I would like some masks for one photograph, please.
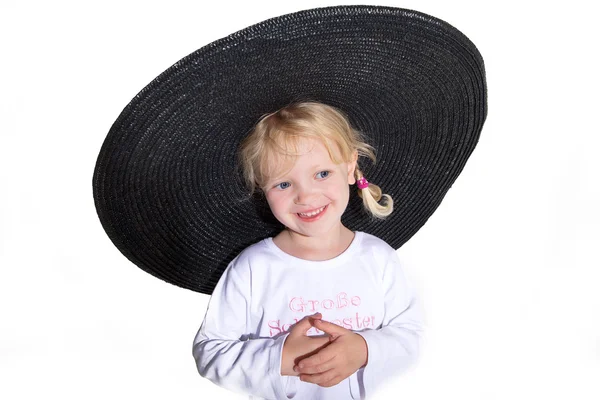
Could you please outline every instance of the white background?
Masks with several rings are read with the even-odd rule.
[[[97,154],[112,123],[135,94],[177,60],[208,43],[261,20],[302,9],[341,3],[317,1],[210,2],[210,7],[196,2],[27,2],[2,0],[0,7],[0,365],[0,399],[166,399],[238,398],[198,376],[191,353],[192,341],[204,315],[209,297],[164,283],[131,264],[108,239],[97,218],[92,195],[92,176]],[[599,132],[598,26],[593,11],[582,2],[391,1],[359,2],[411,8],[437,16],[459,28],[478,46],[486,63],[490,110],[478,147],[435,215],[402,249],[427,311],[427,343],[419,366],[381,392],[382,399],[600,399],[600,237]]]

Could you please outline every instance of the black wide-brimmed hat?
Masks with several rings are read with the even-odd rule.
[[[350,203],[341,221],[350,229],[374,234],[397,249],[416,233],[436,209],[462,169],[476,144],[486,116],[486,83],[482,57],[471,41],[448,23],[422,13],[397,8],[366,6],[342,6],[307,10],[267,20],[209,44],[177,62],[148,85],[124,109],[109,132],[99,154],[93,178],[94,199],[100,221],[112,241],[126,257],[146,272],[170,283],[209,295],[229,262],[246,246],[278,233],[283,227],[271,216],[264,201],[249,197],[235,161],[239,143],[263,115],[302,100],[318,101],[339,108],[376,149],[377,164],[358,161],[367,179],[378,185],[394,199],[395,211],[384,221],[368,217],[353,185]]]

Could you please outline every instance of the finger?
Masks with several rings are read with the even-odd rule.
[[[315,321],[323,319],[322,318],[322,314],[318,312],[310,316],[308,316],[309,323],[310,321],[312,325]]]
[[[338,376],[335,376],[335,377],[327,382],[319,384],[319,386],[324,387],[329,387],[334,386],[341,382],[343,380],[342,377]]]
[[[336,337],[347,334],[353,332],[333,323],[319,319],[320,320],[313,320],[313,324],[317,329],[321,330],[335,338]]]
[[[290,334],[295,336],[306,335],[308,331],[313,327],[313,322],[314,320],[322,318],[322,316],[319,312],[311,316],[306,316],[296,323],[291,329]]]
[[[294,359],[293,363],[295,367],[303,360],[317,353],[330,344],[330,342],[327,338],[321,337],[307,336],[307,339],[311,342],[310,346],[315,349]],[[318,346],[316,348],[313,346]]]
[[[313,327],[314,325],[315,327],[315,323],[319,323],[316,321],[321,321],[322,319],[322,314],[318,313],[312,316],[309,316],[308,319]]]
[[[316,313],[310,316],[307,316],[306,319],[308,321],[308,325],[303,330],[303,334],[306,335],[307,335],[308,331],[313,328],[314,324],[314,323],[316,320],[320,320],[322,318],[322,314],[318,313]]]
[[[306,382],[312,383],[316,384],[320,386],[331,383],[336,381],[338,377],[334,369],[320,374],[307,375],[309,374],[301,374],[299,377],[301,381]]]
[[[315,354],[302,360],[298,364],[298,368],[302,369],[306,367],[314,367],[314,366],[329,362],[335,358],[336,354],[336,350],[331,348],[331,344],[330,346],[325,347],[321,350]]]
[[[325,362],[319,364],[313,365],[304,365],[300,368],[300,362],[298,366],[294,366],[294,371],[300,374],[320,374],[328,371],[335,368],[336,364],[335,356],[334,358]]]

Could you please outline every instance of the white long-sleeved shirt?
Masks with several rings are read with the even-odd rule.
[[[383,241],[367,233],[356,232],[353,242],[341,255],[327,261],[308,261],[291,256],[277,247],[270,237],[247,248],[230,263],[213,291],[204,320],[194,340],[193,353],[200,375],[225,388],[250,395],[250,399],[363,399],[373,394],[382,382],[397,375],[412,365],[418,356],[422,325],[422,316],[412,287],[407,280],[395,250]],[[282,349],[290,327],[305,316],[320,312],[323,320],[329,321],[362,335],[368,345],[368,364],[335,386],[327,388],[301,381],[295,376],[281,376]],[[324,333],[313,327],[307,335],[315,335]]]

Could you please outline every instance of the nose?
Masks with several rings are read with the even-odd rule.
[[[314,185],[308,184],[296,184],[296,190],[295,194],[294,203],[298,205],[306,205],[310,206],[317,199],[318,195],[317,191],[315,189]]]

